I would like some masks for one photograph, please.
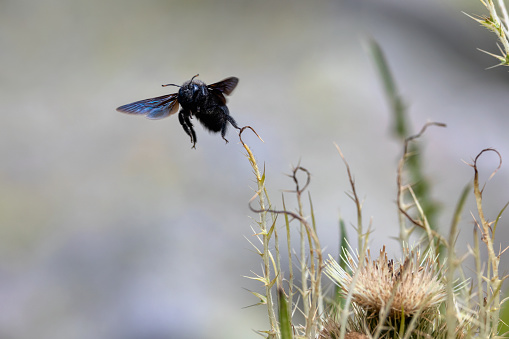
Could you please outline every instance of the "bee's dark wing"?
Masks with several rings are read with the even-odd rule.
[[[158,97],[142,100],[118,107],[117,111],[124,113],[130,114],[134,114],[145,115],[149,119],[161,119],[173,114],[177,112],[179,106],[177,101],[178,93],[173,93],[175,94],[166,95]]]
[[[235,77],[230,77],[228,78],[223,80],[219,82],[209,85],[208,86],[209,89],[213,90],[217,90],[227,95],[230,95],[237,85],[239,81],[239,79]]]

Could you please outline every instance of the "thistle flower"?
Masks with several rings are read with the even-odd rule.
[[[409,316],[437,307],[446,300],[446,290],[440,279],[441,270],[436,259],[427,254],[422,258],[419,250],[405,250],[405,259],[397,264],[392,260],[388,260],[384,245],[377,260],[372,260],[370,250],[367,251],[363,264],[359,263],[359,255],[354,259],[351,253],[345,250],[344,259],[352,274],[344,269],[331,257],[328,262],[326,269],[326,273],[342,290],[345,295],[352,291],[352,299],[355,304],[365,311],[379,313],[388,308],[389,315],[402,314]]]

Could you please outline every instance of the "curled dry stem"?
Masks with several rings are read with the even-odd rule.
[[[310,224],[302,214],[302,208],[300,208],[298,213],[285,210],[278,210],[267,208],[256,209],[250,204],[262,193],[259,191],[249,200],[249,207],[253,213],[262,213],[283,214],[299,221],[304,228],[309,241],[308,245],[311,258],[309,268],[303,267],[302,269],[304,273],[309,270],[311,282],[311,290],[310,299],[305,298],[304,303],[308,306],[304,308],[304,313],[306,320],[306,337],[310,338],[314,337],[317,332],[317,327],[318,323],[317,318],[321,295],[321,277],[324,266],[323,261],[323,257],[320,242],[313,225]],[[303,192],[308,186],[310,182],[310,171],[300,166],[294,168],[291,176],[295,183],[296,187],[295,192],[300,203],[300,197]],[[305,172],[307,176],[305,185],[301,189],[297,175],[299,171]],[[303,281],[303,294],[307,290]]]
[[[502,158],[500,154],[496,149],[490,148],[486,148],[481,151],[475,158],[473,164],[469,165],[474,169],[474,193],[476,197],[476,201],[480,220],[481,222],[483,235],[482,236],[483,240],[487,246],[493,247],[492,239],[489,237],[490,223],[486,219],[483,212],[482,205],[482,194],[484,190],[484,184],[482,189],[480,188],[479,183],[477,163],[481,155],[486,152],[492,152],[496,153],[499,158],[499,164],[497,168],[492,172],[488,180],[491,180],[493,177],[501,167],[502,163]]]
[[[481,155],[487,152],[495,152],[499,159],[499,164],[490,176],[488,180],[492,178],[501,167],[502,163],[502,158],[499,152],[492,148],[485,148],[475,158],[473,162],[470,166],[474,169],[474,191],[479,219],[479,223],[474,217],[474,221],[481,232],[481,239],[484,243],[486,247],[488,255],[488,262],[491,269],[487,269],[485,280],[488,284],[487,290],[488,298],[486,298],[492,306],[480,307],[487,311],[486,320],[493,321],[493,326],[487,326],[485,330],[493,333],[485,333],[485,335],[490,335],[497,331],[497,327],[500,311],[500,290],[504,278],[500,279],[499,274],[499,267],[500,257],[495,253],[494,244],[494,234],[491,233],[491,223],[487,221],[483,211],[482,202],[482,195],[484,188],[480,189],[479,178],[477,163]]]
[[[446,124],[437,122],[427,122],[422,128],[419,133],[406,138],[404,143],[403,154],[398,163],[397,176],[397,205],[402,217],[400,218],[401,222],[400,240],[408,243],[411,230],[405,229],[403,219],[404,217],[413,224],[426,231],[430,238],[438,236],[438,233],[434,231],[430,228],[424,215],[421,215],[423,220],[417,220],[408,213],[409,206],[405,204],[403,195],[406,190],[411,192],[411,186],[403,184],[403,171],[406,160],[410,155],[409,148],[410,142],[421,137],[427,129],[428,127],[433,126],[446,127]],[[414,199],[415,203],[418,200]],[[414,204],[409,205],[413,206]]]
[[[336,143],[335,146],[340,156],[344,163],[347,170],[347,173],[352,191],[352,195],[350,197],[354,202],[356,206],[357,214],[357,222],[358,248],[361,253],[363,253],[365,249],[363,246],[363,240],[364,233],[363,235],[362,214],[362,203],[357,194],[355,183],[355,181],[351,172],[350,167],[345,157],[342,152],[340,147]]]
[[[264,141],[254,129],[250,126],[245,126],[241,128],[240,127],[239,136],[240,142],[244,145],[242,146],[246,146],[246,145],[242,139],[242,134],[244,131],[244,130],[248,129],[252,130],[253,134],[254,133],[263,143]]]

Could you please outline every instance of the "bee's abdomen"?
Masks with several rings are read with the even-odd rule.
[[[218,132],[222,130],[227,122],[227,117],[229,114],[228,106],[223,105],[219,106],[213,106],[205,108],[202,107],[196,115],[197,119],[208,129],[213,132]]]

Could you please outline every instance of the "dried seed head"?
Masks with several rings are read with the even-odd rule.
[[[341,339],[341,331],[340,324],[331,318],[327,318],[324,323],[322,330],[319,332],[318,339]],[[365,334],[354,331],[350,331],[345,333],[344,339],[369,339]]]
[[[331,258],[326,268],[327,275],[342,288],[343,293],[347,294],[353,288],[353,301],[360,307],[371,312],[380,312],[390,305],[390,314],[399,314],[412,315],[437,306],[445,300],[446,296],[445,288],[440,279],[440,268],[436,259],[426,255],[422,259],[419,250],[406,250],[404,260],[398,263],[388,260],[384,245],[377,260],[372,260],[369,249],[363,263],[359,263],[359,255],[354,259],[350,252],[344,252],[344,258],[353,274],[346,271]],[[353,287],[352,284],[355,274],[359,275]]]

